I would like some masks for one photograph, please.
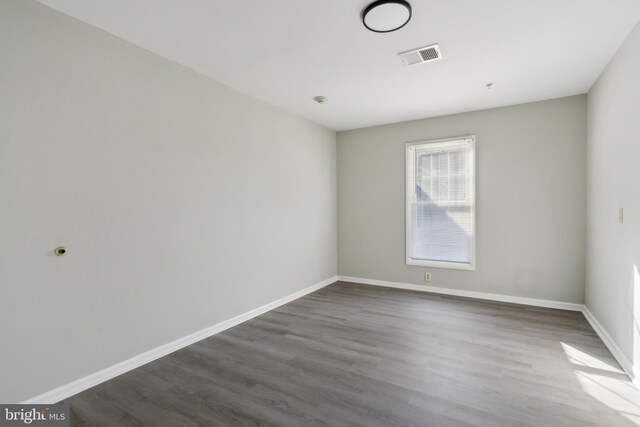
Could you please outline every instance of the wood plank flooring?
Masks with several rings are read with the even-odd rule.
[[[640,424],[640,396],[581,313],[490,302],[339,282],[70,398],[72,426],[318,426],[630,426]]]

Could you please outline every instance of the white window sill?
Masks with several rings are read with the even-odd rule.
[[[410,266],[417,266],[438,268],[462,270],[475,271],[475,264],[471,263],[443,262],[444,261],[419,260],[420,259],[406,258],[406,264]]]

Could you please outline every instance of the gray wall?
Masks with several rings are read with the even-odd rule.
[[[338,133],[338,191],[339,275],[424,285],[424,271],[433,271],[432,286],[579,303],[583,303],[585,240],[586,96],[578,96],[517,106],[369,128]],[[465,271],[409,266],[405,265],[404,202],[404,142],[466,135],[477,134],[477,271]]]
[[[640,366],[638,325],[640,320],[640,208],[640,26],[638,24],[588,94],[588,226],[586,296],[586,305],[634,365]],[[622,206],[626,212],[624,224],[618,222],[618,210]]]
[[[0,1],[0,286],[0,403],[21,401],[188,334],[300,290],[336,274],[336,133],[253,99],[184,68],[32,2],[23,0]],[[71,249],[67,257],[54,257],[52,250],[62,243]]]

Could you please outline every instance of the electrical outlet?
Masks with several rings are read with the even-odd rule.
[[[424,279],[426,282],[430,282],[431,280],[431,273],[429,272],[425,272]]]

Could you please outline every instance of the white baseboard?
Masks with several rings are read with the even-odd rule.
[[[635,368],[634,367],[632,362],[624,353],[609,334],[595,317],[588,307],[584,306],[583,311],[582,309],[583,314],[589,323],[618,362],[625,372],[636,386],[640,386],[640,382]]]
[[[22,402],[24,404],[53,404],[101,383],[160,358],[187,346],[216,334],[281,306],[333,283],[338,280],[337,275],[287,296],[255,309],[186,336],[150,350],[97,372],[86,376]]]
[[[557,301],[511,296],[489,293],[437,287],[378,280],[354,277],[342,276],[338,276],[338,280],[342,281],[394,288],[425,292],[464,297],[493,301],[503,302],[540,307],[559,309],[574,311],[582,311],[584,305],[580,304]]]
[[[108,380],[160,358],[180,349],[251,319],[338,281],[342,281],[394,288],[473,298],[478,299],[576,311],[582,312],[587,320],[629,377],[630,377],[636,386],[640,386],[640,375],[637,375],[631,362],[585,305],[580,304],[528,298],[507,296],[503,295],[411,284],[345,276],[334,276],[287,296],[255,309],[150,350],[122,362],[59,387],[22,402],[24,404],[50,404],[58,402]]]

